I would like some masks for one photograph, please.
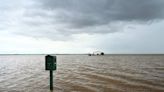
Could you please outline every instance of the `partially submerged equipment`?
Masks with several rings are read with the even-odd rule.
[[[98,51],[94,51],[93,53],[89,53],[88,56],[92,56],[99,55],[104,55],[104,52]]]
[[[46,57],[45,55],[45,70],[49,70],[50,72],[50,90],[53,90],[53,71],[56,70],[56,56],[47,55]]]

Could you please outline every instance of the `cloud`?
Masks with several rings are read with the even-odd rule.
[[[100,49],[103,51],[106,51],[110,53],[138,53],[149,54],[158,53],[162,54],[164,51],[164,41],[161,39],[164,39],[164,30],[163,32],[164,25],[163,27],[164,21],[160,21],[162,22],[155,23],[148,25],[130,25],[133,27],[129,27],[127,26],[125,31],[123,32],[117,32],[113,34],[109,34],[101,35],[95,38],[95,45],[91,48]]]
[[[95,26],[108,24],[117,21],[150,21],[156,19],[163,19],[164,17],[164,6],[163,8],[164,1],[162,0],[123,0],[97,0],[99,1],[91,0],[47,0],[40,0],[38,1],[42,2],[42,8],[45,9],[53,10],[58,11],[57,17],[59,22],[66,23],[76,28],[86,27],[91,26]]]
[[[1,7],[0,11],[2,12],[0,16],[0,17],[1,22],[0,29],[8,31],[15,34],[34,37],[35,38],[47,38],[53,40],[58,40],[65,41],[73,39],[72,35],[83,34],[105,34],[123,31],[125,26],[131,24],[135,23],[138,24],[143,23],[147,24],[151,21],[158,20],[163,20],[164,16],[164,5],[163,7],[164,1],[162,0],[96,0],[98,1],[92,0],[34,0],[29,0],[28,2],[25,0],[17,0],[17,4],[16,2],[10,3],[8,3],[9,1],[2,0],[3,5]]]
[[[86,53],[91,52],[95,50],[101,50],[107,53],[163,53],[164,51],[163,31],[164,17],[164,0],[96,0],[50,0],[17,0],[11,3],[11,0],[1,0],[2,5],[0,7],[0,23],[1,21],[0,30],[0,48],[1,53]]]

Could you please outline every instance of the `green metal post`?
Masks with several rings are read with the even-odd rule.
[[[54,71],[50,70],[50,90],[53,90],[53,72]]]

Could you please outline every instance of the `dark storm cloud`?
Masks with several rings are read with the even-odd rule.
[[[118,32],[122,31],[125,25],[129,25],[131,23],[150,23],[150,21],[158,20],[162,20],[164,17],[164,1],[162,0],[29,0],[28,2],[25,0],[22,1],[18,0],[19,3],[14,2],[10,4],[4,0],[3,1],[3,6],[0,6],[0,12],[5,11],[5,12],[0,15],[1,24],[0,28],[6,29],[17,34],[25,35],[40,38],[44,37],[55,40],[63,40],[68,39],[64,37],[70,37],[75,34],[79,34],[83,33],[90,34],[104,34],[109,33]],[[27,31],[22,31],[22,30],[26,30]],[[4,9],[1,8],[6,8]]]
[[[161,19],[164,18],[164,1],[162,0],[95,0],[97,1],[93,0],[39,0],[41,3],[41,7],[44,9],[49,10],[53,10],[58,11],[57,17],[56,16],[53,18],[57,18],[58,21],[59,22],[65,23],[69,25],[74,28],[80,28],[84,27],[101,25],[108,24],[114,21],[143,21],[145,22],[157,19]]]
[[[80,48],[81,51],[90,50],[98,50],[104,47],[104,51],[115,52],[148,52],[160,52],[164,51],[163,47],[164,47],[163,37],[164,13],[164,0],[13,0],[15,1],[7,0],[0,0],[0,36],[2,45],[1,48],[7,47],[6,51],[8,52],[12,44],[13,51],[18,46],[24,44],[31,43],[25,47],[29,47],[34,46],[33,50],[35,51],[35,47],[33,43],[37,42],[33,38],[39,39],[38,44],[42,43],[42,40],[45,45],[41,46],[41,45],[36,45],[44,48],[47,44],[51,47],[47,47],[50,51],[54,51],[50,48],[52,47],[57,45],[56,49],[62,50],[63,52],[68,51],[63,49],[63,47],[73,51],[80,52],[75,48]],[[26,41],[26,37],[31,39]],[[48,40],[52,40],[52,45],[50,41]],[[29,50],[25,48],[24,51]],[[16,41],[21,40],[23,41]],[[59,41],[59,48],[58,46]],[[68,48],[71,47],[72,49]]]

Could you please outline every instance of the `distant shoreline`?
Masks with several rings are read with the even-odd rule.
[[[154,53],[156,54],[106,54],[103,56],[109,55],[113,55],[111,56],[116,55],[164,55],[164,54],[158,54]],[[49,55],[47,54],[0,54],[1,55]],[[48,54],[51,55],[89,55],[87,54]],[[96,54],[95,56],[97,56]]]

